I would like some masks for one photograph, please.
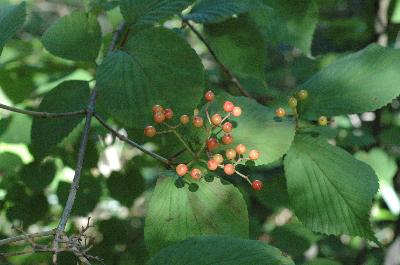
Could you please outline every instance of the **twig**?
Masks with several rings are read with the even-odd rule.
[[[5,245],[12,243],[13,243],[26,240],[27,237],[32,238],[36,238],[43,237],[52,236],[56,234],[56,229],[53,229],[53,230],[35,233],[21,235],[13,237],[0,240],[0,246]]]
[[[86,110],[82,110],[70,112],[60,113],[39,112],[35,111],[31,111],[17,108],[9,106],[2,104],[0,104],[0,108],[3,109],[14,112],[28,115],[33,116],[44,118],[56,118],[72,116],[84,115],[86,112]]]
[[[120,37],[126,26],[126,25],[124,22],[120,24],[117,29],[114,33],[108,50],[108,54],[109,54],[116,48],[117,44],[118,41]]]
[[[183,23],[187,25],[191,30],[199,39],[206,47],[216,62],[227,76],[229,77],[231,82],[236,85],[236,87],[240,90],[241,94],[247,97],[252,98],[250,94],[243,86],[229,68],[226,67],[220,60],[211,46],[207,41],[195,27],[187,20],[183,20]]]
[[[170,166],[173,164],[172,161],[157,154],[149,150],[148,150],[141,145],[128,138],[127,136],[121,134],[116,130],[106,123],[106,121],[102,118],[96,113],[95,112],[94,116],[100,123],[102,125],[120,140],[125,142],[134,147],[138,149],[144,153],[165,164]]]

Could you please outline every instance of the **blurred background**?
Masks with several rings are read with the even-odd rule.
[[[331,140],[374,168],[380,180],[380,188],[373,205],[371,222],[376,235],[385,248],[380,248],[360,238],[326,236],[311,232],[298,221],[289,206],[282,164],[277,163],[267,168],[252,168],[251,174],[265,181],[265,190],[256,193],[249,190],[248,186],[239,179],[234,181],[244,195],[249,209],[252,238],[266,241],[288,253],[297,263],[311,265],[400,264],[400,170],[400,102],[396,100],[382,110],[355,115],[335,117],[325,132]],[[97,238],[92,254],[104,258],[107,265],[144,265],[149,258],[143,239],[143,228],[148,202],[158,176],[165,168],[157,162],[117,140],[100,126],[94,122],[84,166],[84,172],[73,214],[73,222],[66,228],[73,233],[91,217],[96,227],[89,232]],[[337,59],[375,42],[397,48],[400,44],[400,0],[316,0],[319,16],[309,57],[289,46],[271,45],[263,42],[259,56],[265,56],[267,64],[264,72],[267,82],[260,81],[256,75],[240,78],[244,86],[259,100],[274,106],[285,102],[296,86],[306,80],[313,74]],[[62,211],[73,175],[82,125],[75,129],[43,163],[37,163],[30,149],[31,117],[0,110],[0,239],[15,234],[12,224],[30,232],[54,228]],[[73,79],[92,81],[95,77],[95,65],[74,62],[56,58],[44,50],[40,40],[43,33],[56,19],[77,9],[98,10],[106,47],[113,30],[122,19],[115,1],[98,0],[88,1],[54,1],[28,0],[28,20],[23,30],[6,45],[0,58],[0,103],[32,110],[37,108],[43,95],[63,81]],[[242,48],[253,44],[259,33],[249,24],[237,32],[235,27],[236,19],[213,25],[206,29],[199,28],[217,49],[225,51],[225,58],[241,58],[231,42],[214,42],[219,29],[230,30],[232,40],[241,39]],[[175,30],[190,43],[201,56],[210,79],[209,88],[223,87],[234,95],[239,92],[225,83],[222,75],[202,43],[187,30],[182,29],[178,19],[165,20],[164,26]],[[5,260],[0,258],[0,264],[49,264],[49,254],[33,254]],[[165,155],[177,143],[163,138],[156,142],[145,145]],[[144,143],[143,132],[126,128],[120,133],[127,133],[138,142]],[[73,256],[62,254],[62,264],[77,264]],[[9,246],[0,248],[0,252],[13,252],[20,247]],[[0,0],[0,5],[15,4],[21,1]],[[240,68],[240,61],[233,60],[227,64]],[[237,18],[245,21],[251,13]],[[246,39],[247,34],[251,34],[251,39]]]

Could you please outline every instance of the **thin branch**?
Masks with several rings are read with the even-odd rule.
[[[21,241],[26,241],[26,239],[27,237],[32,238],[37,238],[41,237],[54,236],[56,233],[56,229],[53,229],[53,230],[35,233],[21,235],[13,237],[0,240],[0,246]]]
[[[14,112],[28,115],[33,116],[44,118],[56,118],[72,116],[84,115],[86,112],[86,110],[82,110],[70,112],[60,113],[56,113],[42,112],[32,111],[21,109],[20,109],[2,104],[0,104],[0,108],[3,109]]]
[[[116,48],[117,44],[118,41],[120,37],[126,26],[125,22],[121,23],[115,32],[114,31],[113,37],[108,50],[108,54],[110,54]]]
[[[149,150],[148,150],[141,145],[128,138],[127,136],[121,134],[116,130],[106,123],[106,121],[100,117],[97,113],[94,113],[94,116],[100,123],[102,125],[120,140],[125,142],[134,147],[138,149],[144,153],[165,164],[169,166],[173,165],[172,161],[157,154]]]
[[[247,97],[252,98],[252,97],[248,91],[247,91],[236,77],[229,68],[226,67],[220,60],[215,52],[207,41],[195,27],[187,20],[183,20],[183,23],[187,25],[191,30],[206,47],[216,62],[227,76],[228,76],[233,84],[235,84],[241,93],[243,95]]]

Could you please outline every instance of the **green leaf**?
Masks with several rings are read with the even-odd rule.
[[[208,24],[209,23],[216,23],[221,22],[231,17],[236,14],[236,15],[247,12],[252,8],[252,0],[200,0],[192,9],[190,13],[185,16],[185,19],[194,21],[198,23]]]
[[[295,132],[295,125],[293,119],[288,116],[282,119],[275,117],[275,110],[259,104],[254,100],[244,97],[233,97],[223,92],[217,96],[209,108],[210,116],[217,112],[224,116],[223,105],[224,101],[229,100],[235,105],[242,108],[242,115],[237,118],[228,118],[237,125],[231,133],[234,139],[234,144],[230,147],[234,147],[239,143],[245,144],[247,150],[256,149],[261,153],[260,158],[254,163],[257,165],[265,165],[279,160],[289,149],[294,138]]]
[[[205,29],[211,45],[218,57],[228,68],[236,74],[242,77],[254,77],[265,81],[265,66],[267,62],[267,53],[265,41],[260,33],[247,16],[242,16],[235,19],[231,19],[221,23],[208,25]]]
[[[311,0],[298,1],[284,0],[262,0],[260,1],[266,5],[260,5],[257,10],[251,13],[251,16],[254,20],[263,34],[267,42],[275,46],[286,44],[297,48],[307,55],[311,55],[311,46],[318,19],[318,9],[316,4]]]
[[[315,259],[306,263],[305,265],[340,265],[342,264],[338,262],[333,260],[322,258],[318,258],[316,259]]]
[[[301,86],[309,91],[310,96],[301,106],[301,116],[307,119],[318,119],[321,115],[330,116],[357,113],[374,110],[388,104],[393,99],[400,94],[399,84],[400,80],[398,73],[400,70],[400,51],[395,49],[385,48],[375,44],[371,44],[366,48],[336,61],[325,68],[315,75]]]
[[[369,213],[374,195],[378,189],[377,177],[371,167],[355,158],[344,150],[331,145],[323,138],[300,134],[296,136],[295,140],[284,161],[290,202],[300,220],[309,228],[316,232],[338,235],[343,234],[354,236],[360,236],[375,240],[369,221]]]
[[[241,193],[231,184],[216,177],[211,183],[203,179],[199,181],[186,180],[186,184],[183,183],[182,178],[165,177],[161,177],[158,181],[150,202],[147,215],[145,222],[145,240],[150,253],[154,254],[164,247],[193,236],[198,235],[218,234],[246,238],[249,236],[249,223],[246,205]]]
[[[46,156],[51,151],[66,137],[70,134],[75,127],[83,120],[84,116],[71,116],[60,119],[45,119],[37,117],[33,118],[31,133],[32,150],[36,158],[40,160]],[[86,109],[89,98],[89,86],[87,82],[81,81],[65,81],[59,85],[47,94],[46,94],[41,103],[38,110],[45,112],[53,112],[57,113],[75,111]]]
[[[124,18],[128,23],[135,24],[139,26],[151,24],[170,17],[171,16],[179,13],[193,2],[193,0],[145,0],[147,1],[139,0],[120,0],[120,6],[121,12]]]
[[[42,38],[43,44],[48,51],[56,56],[71,60],[80,61],[93,61],[97,58],[101,45],[101,29],[96,17],[90,16],[83,12],[76,11],[59,19],[45,32]]]
[[[113,172],[107,180],[107,187],[110,192],[110,196],[114,198],[120,202],[124,205],[128,207],[132,206],[134,199],[138,197],[144,190],[144,182],[143,178],[141,174],[137,168],[131,168],[124,173],[117,172]]]
[[[293,261],[284,255],[282,251],[261,241],[240,239],[226,236],[197,236],[166,248],[161,251],[148,262],[148,265],[194,265],[201,264],[224,265],[248,265],[252,264],[273,265],[294,265]]]
[[[203,67],[198,56],[190,46],[181,38],[173,32],[162,28],[153,28],[139,32],[126,43],[126,51],[118,51],[108,55],[98,69],[97,78],[97,84],[99,88],[99,103],[112,116],[120,122],[129,127],[142,128],[152,122],[152,105],[159,104],[172,108],[177,116],[186,113],[192,113],[202,96],[204,79]]]
[[[26,18],[26,3],[22,1],[19,5],[11,6],[7,6],[0,8],[0,56],[5,43],[19,30],[20,30],[24,23]]]
[[[40,192],[50,184],[55,176],[56,170],[54,162],[50,161],[46,161],[42,163],[33,162],[23,167],[20,173],[21,179],[27,187],[36,192]]]

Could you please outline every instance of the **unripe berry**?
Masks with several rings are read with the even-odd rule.
[[[233,103],[229,101],[225,101],[223,107],[224,111],[227,112],[232,112],[234,108],[234,104]]]
[[[231,134],[225,134],[222,138],[222,142],[226,145],[228,145],[232,143],[233,143],[233,138]]]
[[[257,150],[253,150],[255,149],[251,150],[250,150],[249,154],[249,158],[252,160],[258,160],[260,155],[259,151]]]
[[[222,120],[222,119],[221,115],[217,114],[214,114],[211,118],[212,125],[213,124],[216,126],[220,125],[220,124]]]
[[[225,122],[222,127],[222,130],[227,133],[230,133],[232,130],[232,123],[229,122]]]
[[[185,125],[185,124],[189,123],[190,119],[188,115],[182,115],[180,118],[180,122]]]
[[[252,183],[252,188],[257,191],[262,190],[263,186],[263,182],[259,180],[254,180]]]
[[[152,111],[154,114],[158,112],[163,112],[164,110],[162,106],[160,105],[155,105],[152,107]]]
[[[218,165],[218,163],[214,160],[209,160],[207,164],[209,170],[213,171],[217,169]]]
[[[193,179],[198,180],[202,177],[202,173],[200,169],[194,168],[193,168],[190,173],[190,174]]]
[[[220,154],[215,154],[212,158],[218,165],[222,164],[224,159],[223,160],[223,156]]]
[[[321,116],[318,120],[319,125],[322,126],[326,126],[328,124],[328,120],[327,117],[323,116]]]
[[[159,123],[163,123],[165,121],[165,117],[164,113],[160,112],[156,112],[153,116],[153,118],[154,122]]]
[[[297,106],[297,99],[294,97],[290,97],[288,101],[288,104],[290,108],[295,109]]]
[[[304,90],[300,90],[297,94],[297,95],[300,100],[304,100],[308,98],[309,94],[308,91],[303,89]]]
[[[207,142],[207,147],[209,151],[210,149],[210,151],[216,148],[217,146],[218,148],[218,142],[216,138],[212,137],[208,139]]]
[[[236,151],[233,149],[227,149],[226,151],[226,155],[227,159],[232,160],[236,158]]]
[[[145,126],[144,132],[145,136],[150,137],[154,137],[156,134],[156,129],[152,126],[147,126],[146,128]]]
[[[232,111],[232,115],[235,117],[239,117],[242,113],[242,109],[239,107],[234,107]]]
[[[183,164],[179,164],[176,168],[176,172],[179,176],[183,176],[188,172],[188,168],[187,165]]]
[[[205,100],[209,102],[213,101],[215,97],[215,94],[210,90],[206,92],[204,98],[205,96]]]
[[[235,172],[235,166],[232,164],[227,164],[224,166],[224,170],[225,174],[229,175],[233,175]]]
[[[165,118],[168,120],[172,119],[173,115],[173,110],[169,108],[167,109],[165,109],[164,112]]]
[[[198,128],[204,127],[203,126],[204,122],[202,117],[198,116],[194,116],[193,121],[193,125]]]
[[[276,111],[276,116],[280,118],[283,118],[286,114],[286,113],[285,109],[280,107],[281,108],[277,108]]]
[[[238,145],[237,145],[235,149],[238,154],[241,155],[245,154],[247,149],[245,145],[241,144],[240,144]]]

